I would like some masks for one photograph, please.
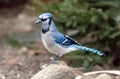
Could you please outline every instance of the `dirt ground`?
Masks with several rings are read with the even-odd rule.
[[[25,11],[23,6],[19,6],[11,9],[2,9],[0,12],[0,79],[29,79],[40,70],[42,65],[46,64],[48,61],[49,63],[50,57],[54,55],[52,55],[48,53],[40,42],[40,28],[38,27],[36,27],[35,22],[37,18],[36,15],[30,13]],[[21,42],[23,44],[20,46],[13,46],[9,43],[7,38],[12,38],[17,40]],[[25,45],[28,44],[27,46]]]
[[[27,13],[24,11],[23,6],[19,6],[14,8],[8,9],[9,8],[3,9],[1,9],[0,14],[0,79],[28,79],[36,73],[41,69],[41,65],[42,65],[48,62],[50,56],[41,44],[40,41],[40,33],[38,33],[40,29],[36,31],[36,29],[34,29],[35,25],[35,23],[34,23],[36,18],[35,15]],[[8,38],[11,37],[23,43],[24,42],[30,43],[33,42],[37,42],[34,44],[29,45],[29,47],[23,45],[21,46],[13,46],[10,44],[8,42],[7,38]]]
[[[12,9],[6,8],[7,9],[2,9],[0,13],[0,79],[29,79],[40,70],[41,70],[41,66],[45,64],[50,61],[50,57],[54,56],[53,55],[49,53],[45,49],[41,43],[40,40],[40,30],[41,28],[36,26],[35,23],[37,16],[31,13],[26,11],[23,6],[19,6],[17,7],[12,7]],[[9,42],[10,38],[14,39],[20,42],[22,45],[14,46],[11,44],[15,41]]]
[[[50,61],[50,58],[52,55],[48,53],[40,42],[40,28],[38,27],[36,27],[35,22],[37,18],[36,15],[30,13],[25,11],[23,6],[17,6],[19,7],[14,7],[11,9],[2,9],[0,13],[0,79],[29,79],[41,69],[41,66],[45,64]],[[13,46],[8,42],[9,38],[12,38],[21,42],[23,44],[20,46]],[[26,44],[30,44],[28,45],[26,47]]]
[[[1,60],[0,65],[0,79],[29,79],[34,74],[39,71],[42,64],[46,64],[44,63],[47,62],[49,60],[49,56],[48,55],[42,46],[41,47],[37,49],[33,48],[29,49],[25,47],[20,48],[16,48],[11,46],[6,45],[1,47],[0,48],[0,62]]]

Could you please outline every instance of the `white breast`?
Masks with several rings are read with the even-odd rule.
[[[44,46],[48,51],[52,53],[51,48],[54,44],[54,40],[50,35],[50,33],[44,33],[46,34],[41,33],[41,36],[42,42]]]
[[[52,33],[47,33],[43,34],[41,33],[42,42],[45,48],[51,53],[58,55],[62,55],[70,52],[76,50],[75,48],[67,48],[66,46],[66,48],[61,46],[61,45],[56,44],[53,37],[51,36],[53,35],[49,35]]]

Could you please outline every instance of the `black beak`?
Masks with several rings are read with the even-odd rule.
[[[37,24],[42,23],[42,22],[39,18],[35,23]]]

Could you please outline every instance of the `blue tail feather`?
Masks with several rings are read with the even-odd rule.
[[[95,53],[101,56],[105,54],[101,51],[94,49],[89,48],[87,47],[76,45],[72,46],[80,50],[83,50]]]

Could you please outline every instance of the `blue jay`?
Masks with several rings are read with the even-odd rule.
[[[38,21],[37,19],[36,24],[40,24],[40,23],[42,24],[41,37],[44,47],[50,52],[54,54],[56,54],[56,56],[54,60],[57,60],[58,59],[65,54],[66,54],[72,51],[79,50],[83,50],[95,53],[101,56],[101,55],[105,54],[101,51],[100,51],[93,49],[83,46],[73,39],[66,35],[60,33],[57,29],[53,20],[52,15],[51,13],[44,13],[40,15],[39,14]]]

